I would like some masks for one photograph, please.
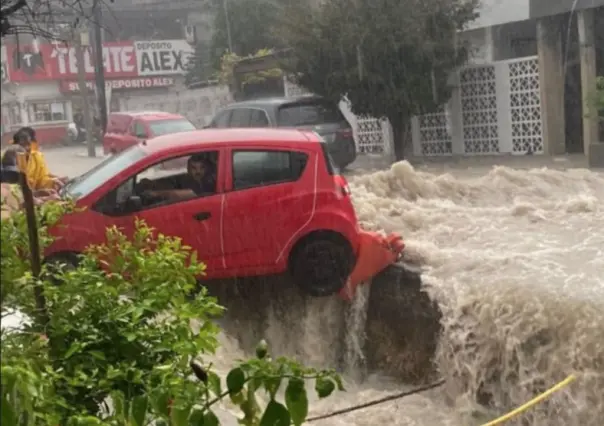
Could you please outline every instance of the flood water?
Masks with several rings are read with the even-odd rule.
[[[438,375],[448,382],[441,388],[314,423],[318,425],[372,426],[377,425],[480,425],[525,403],[572,373],[578,376],[577,381],[508,424],[526,425],[599,425],[604,414],[604,219],[604,175],[584,169],[485,167],[469,170],[458,167],[423,167],[420,172],[404,161],[385,171],[357,174],[349,179],[359,219],[365,229],[401,232],[407,243],[406,260],[423,268],[424,287],[442,310],[442,330],[435,359]],[[275,351],[294,356],[314,365],[331,366],[338,362],[337,348],[345,335],[347,392],[311,405],[312,417],[405,390],[413,386],[373,370],[359,382],[354,360],[362,360],[365,308],[368,288],[351,307],[334,300],[306,300],[303,307],[285,296],[271,296],[281,300],[266,301],[268,313],[261,326],[251,331],[258,318],[250,313],[248,324],[241,313],[236,328],[249,327],[249,333],[268,338]],[[219,358],[225,369],[232,360],[243,355],[237,341],[224,334]],[[368,332],[365,347],[384,345],[395,363],[399,349]],[[401,330],[417,324],[400,323]],[[240,311],[245,305],[232,308]],[[248,306],[251,312],[258,307]]]
[[[366,229],[401,232],[407,244],[405,260],[423,268],[423,285],[442,312],[442,329],[435,358],[437,376],[446,379],[446,385],[437,389],[314,423],[326,426],[479,425],[522,404],[574,372],[578,377],[577,381],[508,424],[529,425],[599,426],[604,412],[604,175],[590,170],[537,167],[514,168],[502,166],[471,168],[442,165],[416,168],[403,161],[382,172],[357,172],[349,178],[359,220]],[[284,287],[249,299],[224,300],[233,315],[225,320],[219,353],[208,359],[224,374],[258,338],[267,338],[274,352],[294,356],[308,364],[323,367],[340,366],[345,376],[348,390],[324,401],[311,401],[311,417],[378,398],[414,387],[396,378],[396,364],[387,373],[373,369],[364,362],[365,349],[379,347],[394,361],[402,350],[366,331],[367,301],[372,289],[367,285],[351,305],[334,298],[303,300],[296,292]],[[224,425],[237,424],[227,403],[219,413]],[[404,321],[396,325],[401,329],[418,326]],[[60,155],[54,161],[66,161]]]

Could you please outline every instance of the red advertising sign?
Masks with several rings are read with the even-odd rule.
[[[193,49],[185,40],[159,40],[157,41],[140,41],[108,42],[103,44],[103,60],[106,79],[125,79],[137,77],[184,74],[186,70],[186,66]],[[19,82],[53,80],[76,80],[78,68],[75,49],[63,43],[54,44],[24,45],[6,44],[8,70],[11,82]],[[94,56],[90,48],[84,48],[84,65],[87,79],[94,79]]]
[[[106,87],[113,90],[130,89],[155,88],[160,87],[166,87],[174,85],[174,79],[170,77],[151,77],[147,78],[136,78],[124,79],[106,80]],[[80,91],[78,81],[61,81],[61,91],[66,92],[77,92]],[[87,80],[86,85],[89,90],[95,90],[95,82]]]

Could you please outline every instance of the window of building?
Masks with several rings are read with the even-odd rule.
[[[28,105],[29,122],[32,123],[62,121],[66,121],[66,107],[65,102],[30,102]]]
[[[302,175],[308,159],[308,155],[304,152],[248,150],[238,150],[233,153],[233,189],[238,190],[279,183],[296,181]]]

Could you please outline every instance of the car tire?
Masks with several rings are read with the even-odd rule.
[[[69,271],[74,269],[78,267],[80,261],[78,253],[67,252],[65,253],[60,253],[45,259],[44,263],[45,263],[47,272],[49,276],[50,281],[57,285],[61,284],[61,280],[57,278],[53,272],[57,270],[57,268],[62,267],[64,271]]]
[[[293,254],[290,265],[290,273],[296,285],[309,295],[315,297],[325,297],[338,293],[344,286],[354,266],[354,254],[349,243],[342,238],[330,238],[326,236],[312,239],[302,244]]]

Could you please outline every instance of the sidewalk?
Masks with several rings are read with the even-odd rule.
[[[71,147],[47,148],[42,150],[47,162],[49,168],[52,173],[57,175],[73,177],[77,176],[87,171],[104,160],[102,148],[96,147],[97,157],[88,157],[87,152],[87,147],[83,146],[69,146]]]

